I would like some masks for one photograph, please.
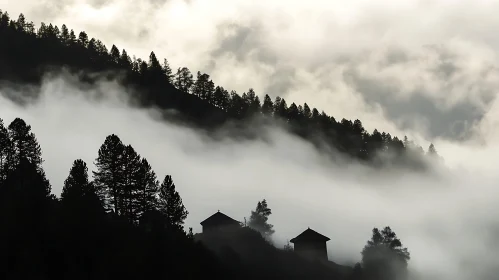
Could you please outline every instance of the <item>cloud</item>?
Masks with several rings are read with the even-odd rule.
[[[159,121],[154,110],[134,109],[127,105],[126,90],[114,82],[101,82],[92,87],[82,86],[73,78],[66,75],[47,78],[40,89],[31,88],[31,92],[39,90],[41,98],[22,107],[0,97],[0,116],[8,123],[16,117],[24,118],[32,127],[43,149],[44,167],[53,187],[53,192],[59,194],[73,161],[81,157],[92,168],[98,149],[108,134],[115,133],[126,143],[130,144],[149,161],[160,178],[167,174],[171,175],[190,213],[186,225],[200,231],[199,222],[218,209],[234,218],[242,221],[262,198],[266,198],[273,211],[270,221],[276,228],[275,241],[280,246],[309,226],[331,238],[328,247],[330,259],[342,263],[349,263],[360,260],[360,251],[369,237],[373,227],[391,226],[410,250],[412,257],[410,264],[413,275],[419,275],[425,279],[490,279],[499,263],[495,257],[499,244],[496,239],[499,225],[492,214],[499,210],[496,200],[499,194],[496,184],[498,177],[486,167],[497,162],[493,152],[499,147],[493,142],[481,147],[452,143],[441,146],[443,151],[459,151],[465,158],[451,158],[456,166],[435,176],[385,171],[381,173],[359,165],[340,165],[332,163],[310,144],[288,134],[276,126],[265,130],[267,140],[242,141],[223,137],[217,141],[208,138],[201,132]],[[0,93],[5,93],[8,89],[2,86]],[[25,91],[26,86],[14,91]]]

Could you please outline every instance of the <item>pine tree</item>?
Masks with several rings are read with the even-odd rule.
[[[107,136],[104,142],[99,149],[98,156],[95,163],[97,171],[93,171],[94,182],[98,196],[104,203],[105,208],[108,210],[113,210],[117,214],[121,214],[121,208],[119,203],[123,194],[122,189],[123,185],[122,182],[124,174],[123,173],[123,156],[125,147],[118,136],[114,134]]]
[[[7,129],[4,125],[3,121],[0,117],[0,183],[4,181],[6,177],[8,170],[9,167],[11,163],[8,161],[11,159],[12,151],[11,142],[9,137],[9,133]]]
[[[110,55],[113,62],[118,64],[120,60],[120,53],[118,48],[113,44],[111,48]]]
[[[427,155],[432,156],[438,156],[438,154],[435,147],[433,143],[431,143],[428,149],[427,154]]]
[[[123,152],[122,165],[122,176],[120,182],[121,186],[120,190],[121,194],[119,201],[120,207],[122,210],[121,214],[127,218],[131,222],[138,222],[139,216],[139,197],[138,193],[141,187],[140,185],[141,181],[141,158],[131,145],[127,145]]]
[[[247,114],[249,117],[253,116],[258,113],[261,112],[261,103],[259,98],[251,87],[246,94],[244,101],[245,101],[247,109]]]
[[[173,83],[174,76],[171,68],[167,59],[165,57],[164,62],[162,68],[163,72],[166,76],[167,77],[167,81],[171,84]]]
[[[188,214],[189,214],[182,202],[182,200],[179,194],[175,189],[175,184],[174,184],[170,175],[166,175],[160,187],[159,193],[158,210],[163,214],[166,219],[168,226],[169,226],[175,229],[181,229]]]
[[[367,244],[362,251],[362,264],[364,272],[368,274],[368,279],[380,279],[393,280],[406,279],[407,275],[407,265],[410,258],[410,254],[407,249],[403,247],[400,240],[390,227],[386,227],[380,232],[377,228],[373,228],[371,240],[368,241]]]
[[[212,104],[224,110],[225,111],[227,111],[230,105],[230,96],[227,90],[226,91],[223,87],[217,86],[214,91],[213,95],[213,99],[211,100]]]
[[[260,232],[264,237],[268,238],[275,232],[272,225],[268,223],[268,218],[272,213],[270,208],[268,208],[267,202],[264,198],[263,200],[258,202],[255,211],[251,211],[251,215],[248,224],[248,226]]]
[[[262,107],[262,114],[265,116],[272,116],[274,109],[274,105],[269,95],[267,93],[264,98],[264,101]]]
[[[303,110],[303,116],[307,119],[311,119],[312,117],[312,113],[310,108],[307,103],[304,103]]]
[[[17,117],[8,127],[9,137],[11,139],[13,155],[12,156],[12,165],[14,166],[20,163],[21,159],[24,158],[35,165],[40,170],[42,169],[42,165],[43,161],[41,155],[41,148],[37,140],[35,134],[31,130],[31,126],[26,124],[25,121]]]
[[[138,186],[136,196],[137,205],[136,206],[137,211],[136,211],[135,215],[140,218],[144,214],[151,210],[154,210],[157,204],[157,200],[156,196],[158,192],[159,183],[157,179],[156,175],[152,168],[146,159],[142,158],[139,171],[137,175],[137,182]]]
[[[63,200],[67,199],[71,197],[81,197],[85,196],[85,194],[89,192],[89,186],[88,169],[86,163],[80,159],[75,160],[67,178],[64,182],[64,184],[61,195],[61,199]]]
[[[17,22],[16,23],[18,30],[23,32],[26,31],[26,23],[25,16],[21,13],[18,18]]]
[[[61,33],[59,38],[62,43],[67,46],[69,46],[71,42],[69,41],[71,40],[69,31],[66,25],[64,23],[61,28]]]
[[[119,66],[124,69],[130,69],[132,66],[132,61],[130,57],[128,55],[126,51],[126,50],[123,49],[119,60]]]
[[[77,41],[76,36],[74,31],[75,30],[71,29],[70,34],[70,39],[69,43],[72,47]]]
[[[202,74],[198,70],[196,82],[194,82],[193,93],[195,95],[202,99],[204,99],[209,100],[211,96],[212,97],[215,90],[214,83],[210,80],[210,76],[207,74]]]
[[[88,44],[89,41],[88,36],[86,33],[86,32],[83,31],[79,33],[78,41],[77,41],[79,45],[86,48]]]
[[[193,76],[189,69],[186,67],[182,67],[184,68],[178,68],[174,78],[174,86],[181,91],[185,93],[189,93],[194,83]]]
[[[147,70],[151,73],[158,75],[163,74],[163,69],[154,52],[151,52],[149,58],[149,62],[147,65]]]

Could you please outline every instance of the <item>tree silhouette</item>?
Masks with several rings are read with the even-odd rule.
[[[397,279],[406,279],[407,275],[407,265],[410,258],[410,254],[406,248],[402,247],[402,244],[390,227],[385,227],[381,232],[377,228],[373,228],[371,240],[368,241],[367,244],[362,251],[362,264],[364,273],[368,275],[368,279],[378,280],[379,279],[393,280]]]
[[[83,197],[87,195],[95,192],[94,188],[90,184],[88,176],[88,169],[86,163],[80,159],[75,160],[68,176],[64,183],[61,195],[61,200],[71,199],[72,197],[77,198]]]
[[[260,202],[260,200],[257,204],[255,211],[251,211],[251,215],[248,224],[248,226],[258,231],[267,238],[271,236],[275,232],[273,229],[273,225],[269,224],[268,221],[269,216],[272,214],[271,209],[269,208],[265,199]]]
[[[163,215],[166,219],[168,225],[173,228],[177,229],[181,229],[188,214],[188,212],[184,206],[181,198],[179,194],[175,189],[175,184],[174,184],[170,175],[166,175],[160,187],[159,192],[158,208]]]
[[[122,210],[121,201],[122,203],[123,186],[122,181],[124,176],[123,173],[123,169],[124,153],[125,147],[118,136],[114,134],[107,136],[104,142],[98,152],[98,157],[95,163],[97,171],[93,171],[94,181],[95,186],[100,199],[104,202],[104,205],[107,210],[112,210],[117,214],[121,214]]]
[[[10,162],[8,161],[11,159],[12,153],[12,148],[8,130],[7,129],[4,125],[3,121],[0,117],[0,185],[6,178]]]
[[[35,136],[33,132],[31,132],[31,126],[26,124],[25,121],[19,118],[17,118],[8,126],[8,130],[13,152],[12,158],[13,162],[13,165],[19,164],[19,163],[23,158],[29,161],[39,168],[40,168],[43,161],[41,155],[41,149]]]
[[[142,157],[139,170],[137,174],[137,181],[138,187],[136,192],[137,202],[136,216],[139,217],[145,213],[149,211],[154,210],[157,204],[157,198],[156,196],[158,192],[159,184],[155,173],[150,165],[146,159]]]

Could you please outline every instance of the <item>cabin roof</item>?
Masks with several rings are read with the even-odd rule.
[[[217,212],[206,219],[200,223],[200,224],[204,226],[207,225],[229,224],[235,224],[239,225],[241,223],[240,222],[226,215],[219,211]]]
[[[331,239],[309,228],[294,238],[290,240],[291,243],[315,241],[326,242],[330,240]]]

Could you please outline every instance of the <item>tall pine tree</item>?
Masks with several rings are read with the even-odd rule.
[[[157,204],[157,196],[159,185],[156,175],[152,168],[146,159],[142,158],[139,171],[137,174],[138,189],[136,195],[136,216],[140,218],[143,214],[151,210],[154,210]]]
[[[166,175],[160,187],[159,193],[158,210],[163,214],[166,219],[168,225],[172,228],[181,230],[188,213],[182,202],[182,200],[179,194],[175,189],[175,184],[174,184],[170,175]]]
[[[10,157],[12,154],[11,142],[9,137],[9,133],[6,127],[5,127],[2,119],[0,119],[0,183],[4,181],[6,177],[8,169],[10,163],[9,161]]]
[[[11,140],[13,152],[12,165],[14,166],[20,163],[20,160],[23,158],[27,159],[28,161],[32,163],[40,170],[42,169],[42,165],[41,148],[37,140],[35,134],[31,130],[31,126],[27,125],[25,121],[19,118],[17,118],[8,126],[9,136]]]
[[[113,134],[106,137],[98,152],[98,156],[95,163],[97,171],[93,171],[94,181],[98,196],[104,203],[105,208],[108,210],[113,210],[117,215],[121,214],[121,206],[119,202],[122,201],[122,197],[123,193],[122,188],[123,187],[122,180],[124,175],[123,172],[123,165],[124,151],[125,147],[120,139],[117,135]]]

